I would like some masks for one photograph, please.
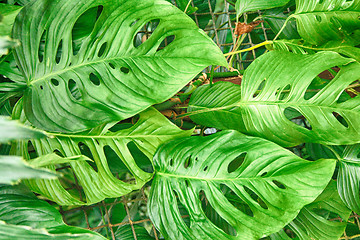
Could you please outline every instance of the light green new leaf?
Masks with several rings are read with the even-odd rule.
[[[129,128],[113,132],[103,128],[104,131],[94,132],[87,134],[54,134],[54,138],[49,138],[31,141],[36,151],[39,156],[46,155],[55,151],[59,152],[70,160],[86,153],[94,161],[91,165],[85,161],[73,160],[69,162],[79,184],[83,189],[86,199],[81,200],[80,194],[66,190],[67,187],[61,179],[57,180],[33,180],[25,181],[32,191],[36,192],[51,200],[56,202],[61,205],[73,205],[92,204],[100,201],[106,198],[113,198],[121,196],[140,188],[151,179],[153,174],[146,172],[140,168],[131,149],[132,144],[138,148],[144,158],[152,159],[153,156],[158,146],[165,142],[179,137],[190,136],[193,130],[185,131],[180,129],[155,109],[151,108],[139,114],[140,118],[136,124]],[[112,165],[119,166],[128,171],[136,179],[132,182],[126,182],[119,180],[111,169]],[[26,159],[30,159],[28,152],[28,142],[23,142],[20,147],[21,153]],[[56,170],[57,161],[47,167],[52,170]]]
[[[226,67],[227,63],[220,50],[211,40],[189,17],[174,6],[164,0],[145,0],[141,1],[127,0],[64,0],[60,1],[46,0],[33,1],[25,6],[16,19],[13,30],[13,37],[21,42],[15,53],[18,65],[26,79],[28,87],[24,95],[24,109],[27,117],[34,126],[47,130],[58,132],[79,132],[107,122],[116,121],[128,118],[144,110],[153,104],[162,102],[171,97],[207,66],[219,64]],[[79,50],[73,41],[74,36],[73,29],[83,16],[89,17],[88,11],[93,11],[95,7],[98,17],[92,30],[88,28],[88,35],[83,38]],[[134,38],[147,22],[159,20],[158,26],[148,39],[139,46],[134,46]],[[158,51],[158,47],[168,37],[176,37],[169,45]]]
[[[331,181],[330,183],[321,195],[313,202],[307,205],[301,210],[299,214],[288,226],[296,235],[295,239],[304,240],[320,239],[333,240],[338,240],[342,235],[346,227],[348,218],[349,218],[351,211],[345,206],[337,192],[336,185],[336,181]],[[289,240],[294,238],[288,237],[283,230],[270,236],[271,240]],[[331,219],[339,217],[343,220],[341,222],[332,220]]]
[[[325,188],[332,176],[335,166],[335,160],[321,160],[314,162],[303,160],[292,153],[269,141],[259,138],[247,136],[235,131],[224,131],[205,137],[192,137],[172,141],[160,147],[154,157],[154,164],[156,172],[152,185],[148,206],[150,218],[166,239],[210,239],[257,239],[278,231],[296,217],[302,207],[312,202]],[[201,206],[203,201],[208,202],[215,210],[235,231],[236,235],[229,235],[212,223],[207,217]],[[186,209],[190,219],[190,226],[186,225],[180,214],[177,199]]]
[[[12,27],[13,27],[14,22],[17,15],[21,9],[22,7],[16,5],[12,5],[1,3],[0,4],[0,36],[10,36]]]
[[[44,169],[37,169],[25,162],[21,157],[15,156],[0,156],[0,183],[5,184],[12,184],[17,183],[21,179],[47,178],[47,179],[51,178],[53,179],[57,177],[57,174]]]
[[[198,88],[192,96],[189,105],[188,113],[196,123],[221,129],[234,129],[244,133],[265,138],[284,146],[294,146],[304,142],[313,142],[330,145],[354,144],[360,142],[360,100],[359,96],[340,103],[339,98],[349,85],[360,78],[360,64],[351,59],[345,58],[334,52],[321,52],[311,55],[304,55],[278,51],[272,51],[256,59],[245,71],[241,87],[231,83],[217,83],[212,87],[208,85]],[[305,94],[312,82],[316,80],[319,73],[338,65],[341,69],[331,81],[311,98],[307,98]],[[311,128],[298,125],[289,119],[304,116]]]
[[[346,42],[351,45],[354,46],[359,44],[360,34],[360,23],[359,19],[360,13],[360,0],[355,0],[351,1],[345,0],[325,0],[321,1],[317,0],[296,0],[296,10],[293,17],[297,19],[297,23],[298,31],[301,37],[311,44],[322,45],[329,41]]]
[[[8,119],[8,118],[1,116],[0,117],[0,143],[5,143],[13,140],[26,139],[35,139],[42,138],[46,137],[45,133],[41,131],[34,129],[28,127],[23,125],[16,121]]]
[[[290,0],[271,0],[273,1],[265,0],[237,0],[235,6],[237,14],[237,18],[242,14],[251,11],[263,10],[272,8],[279,7],[286,5]]]
[[[360,197],[359,193],[360,185],[360,144],[351,146],[347,146],[344,151],[342,158],[339,161],[339,168],[337,184],[339,193],[342,199],[350,209],[357,213],[360,213]]]
[[[12,39],[7,36],[3,37],[0,37],[0,56],[1,58],[4,54],[5,55],[9,54],[9,49],[10,49],[18,45],[18,42]]]
[[[62,217],[58,211],[48,203],[42,200],[37,199],[35,195],[25,188],[21,186],[8,186],[0,185],[0,235],[2,240],[27,239],[34,239],[38,240],[42,239],[47,240],[69,240],[73,239],[80,240],[103,240],[107,239],[97,233],[76,227],[68,226],[63,222]]]

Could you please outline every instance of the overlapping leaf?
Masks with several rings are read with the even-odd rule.
[[[350,215],[351,211],[345,206],[337,192],[335,180],[331,182],[320,196],[313,202],[304,207],[296,218],[288,226],[296,235],[295,239],[306,240],[315,239],[338,240],[342,235],[347,224],[347,221]],[[289,240],[295,238],[290,238],[283,230],[269,237],[273,240]],[[340,217],[343,221],[336,221],[333,219]]]
[[[121,120],[132,116],[154,104],[164,101],[177,92],[201,70],[211,64],[227,65],[226,61],[218,47],[196,25],[189,17],[174,6],[162,0],[146,0],[142,1],[124,0],[109,1],[103,0],[58,1],[46,0],[37,0],[26,5],[16,19],[13,30],[13,38],[20,39],[21,45],[16,50],[16,60],[27,82],[28,87],[24,95],[24,107],[27,118],[35,126],[46,130],[63,132],[82,131],[97,126],[102,123]],[[95,9],[98,17],[92,29],[88,29],[88,34],[82,41],[79,49],[75,46],[73,30],[82,17]],[[151,20],[160,20],[157,28],[147,40],[137,47],[133,43],[135,36]],[[165,38],[173,36],[175,40],[162,50],[157,49]]]
[[[272,8],[279,7],[286,5],[290,0],[275,0],[271,1],[265,0],[237,0],[235,5],[237,13],[237,16],[239,16],[244,13],[247,12],[252,11],[263,10]]]
[[[73,205],[90,204],[98,202],[106,198],[118,197],[140,188],[152,178],[152,173],[145,172],[138,165],[133,154],[130,150],[131,144],[135,145],[144,156],[151,159],[158,146],[164,142],[175,138],[191,135],[192,130],[186,131],[181,130],[153,108],[150,108],[140,114],[140,118],[136,124],[129,128],[113,132],[104,127],[100,131],[87,134],[54,134],[55,137],[31,141],[35,149],[36,153],[40,156],[55,152],[56,151],[65,157],[69,158],[83,154],[87,154],[93,159],[94,163],[91,167],[87,161],[71,161],[69,164],[74,172],[78,182],[84,192],[86,199],[82,199],[80,194],[65,190],[67,185],[61,180],[30,180],[25,182],[32,190],[61,205]],[[110,164],[122,167],[134,177],[134,183],[121,181],[113,174]],[[26,159],[30,159],[28,152],[29,147],[28,142],[23,142],[19,149]],[[57,162],[47,166],[52,170],[56,170]]]
[[[148,208],[151,219],[166,239],[256,239],[278,231],[290,221],[296,217],[302,207],[312,202],[321,193],[328,183],[332,175],[335,165],[335,160],[321,160],[314,162],[303,160],[292,153],[269,141],[260,138],[250,137],[235,131],[224,131],[207,137],[192,137],[170,142],[160,147],[154,157],[154,164],[156,172],[152,185]],[[215,210],[236,232],[235,236],[226,233],[212,223],[206,215],[201,206],[204,198]],[[186,225],[179,212],[180,204],[187,210],[190,220],[190,225]]]
[[[359,193],[360,185],[360,144],[351,146],[347,146],[344,151],[343,155],[339,162],[338,182],[337,180],[339,194],[342,199],[346,204],[349,208],[357,213],[360,213],[360,197]]]
[[[65,225],[59,212],[53,207],[45,201],[37,199],[35,195],[25,188],[18,186],[8,186],[0,185],[0,235],[2,240],[26,239],[47,240],[68,240],[72,239],[81,240],[105,240],[105,238],[98,234],[92,231]]]
[[[297,21],[297,25],[300,36],[309,43],[318,45],[322,45],[329,41],[345,42],[353,46],[358,45],[360,37],[360,23],[359,19],[360,13],[360,0],[346,1],[348,0],[325,0],[321,1],[317,0],[296,0],[296,10],[294,16]]]
[[[207,85],[197,89],[190,100],[188,112],[192,119],[197,123],[221,129],[234,129],[251,135],[263,137],[285,146],[293,146],[305,142],[313,142],[336,145],[358,143],[360,139],[360,107],[360,98],[356,97],[340,103],[338,98],[349,85],[360,78],[360,64],[351,59],[347,59],[333,52],[322,52],[312,55],[303,55],[277,51],[273,51],[258,58],[246,69],[241,87],[231,83],[217,83],[212,87]],[[341,69],[327,85],[309,99],[305,99],[305,94],[312,81],[322,72],[338,65]],[[311,129],[298,125],[287,118],[288,113],[297,117],[303,116],[311,126]]]

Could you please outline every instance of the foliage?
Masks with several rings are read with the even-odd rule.
[[[218,1],[212,0],[111,0],[1,0],[0,8],[0,182],[8,185],[0,185],[0,239],[105,239],[102,235],[116,239],[199,239],[340,239],[344,231],[355,239],[360,230],[351,211],[360,213],[360,129],[360,47],[360,0],[257,0]],[[261,29],[235,37],[228,28],[230,21],[222,12],[237,10],[235,22],[243,20],[248,24],[261,18],[274,33],[273,40],[256,35]],[[248,60],[250,50],[258,58],[244,69],[232,69],[234,58]],[[98,229],[109,221],[117,221],[116,225],[108,224],[111,232],[85,230],[89,223],[97,222]],[[213,83],[214,78],[227,75],[237,78],[237,84],[221,81]],[[59,210],[68,209],[73,213],[65,225]],[[160,233],[156,236],[152,225],[132,225],[135,221],[146,223],[149,218]],[[246,37],[259,44],[246,49],[242,48]],[[218,73],[218,66],[228,66],[234,72]],[[85,219],[75,209],[92,209]],[[115,205],[117,198],[128,195],[130,201]],[[149,197],[148,205],[130,199]],[[249,11],[259,11],[259,17],[247,15]],[[210,66],[210,73],[198,75],[205,68]],[[237,42],[231,48],[222,40]],[[225,56],[232,56],[226,61],[221,50],[228,51]],[[221,47],[217,47],[211,39],[217,39]]]

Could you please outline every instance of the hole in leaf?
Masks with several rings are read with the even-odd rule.
[[[257,202],[263,209],[268,209],[268,208],[265,202],[253,191],[249,188],[245,186],[243,186],[245,190],[253,200]]]
[[[152,164],[150,160],[138,147],[133,141],[132,141],[128,143],[127,146],[137,165],[141,169],[146,172],[150,172],[149,173],[153,172],[153,168]]]
[[[358,81],[354,81],[345,88],[339,96],[337,100],[337,103],[342,103],[347,101],[348,100],[357,96],[353,91],[354,90],[358,92],[360,92],[360,87],[358,87],[359,83]]]
[[[157,50],[158,51],[162,50],[163,49],[175,40],[176,36],[175,38],[175,35],[171,35],[169,36],[168,36],[162,41]]]
[[[208,219],[216,226],[221,229],[226,233],[233,236],[236,236],[237,234],[236,230],[224,219],[220,216],[212,206],[207,200],[205,194],[203,190],[201,190],[199,194],[200,199],[202,204],[202,209]]]
[[[103,147],[103,149],[109,168],[112,173],[114,177],[116,177],[125,182],[135,184],[136,182],[133,175],[129,169],[124,163],[122,160],[113,148],[107,145]]]
[[[72,30],[72,37],[73,55],[76,55],[79,51],[81,47],[81,45],[85,38],[86,38],[90,35],[94,28],[95,24],[102,12],[103,8],[101,5],[96,7],[91,8],[86,11],[81,15],[79,17],[75,23]]]
[[[336,213],[323,208],[314,208],[310,211],[313,211],[316,215],[320,216],[325,219],[337,222],[342,222],[341,217]]]
[[[278,181],[275,180],[271,181],[278,187],[282,189],[286,189],[285,185],[284,185]]]
[[[190,187],[190,183],[188,179],[185,179],[185,183],[186,187]]]
[[[289,237],[289,238],[294,239],[296,238],[296,234],[290,229],[286,227],[284,229],[285,234]]]
[[[107,46],[107,42],[103,43],[98,53],[98,57],[101,57],[105,52]]]
[[[89,160],[88,164],[94,169],[94,171],[98,172],[98,170],[95,162],[94,162],[94,158],[92,153],[90,149],[87,145],[82,142],[79,142],[78,145],[79,149],[81,153],[81,154],[86,156],[92,160],[93,160],[91,163]]]
[[[130,71],[130,69],[125,67],[121,67],[120,69],[123,73],[128,74]]]
[[[46,34],[46,30],[45,29],[41,37],[38,50],[38,58],[40,63],[43,62],[45,47]]]
[[[188,227],[190,228],[190,222],[189,213],[185,206],[181,203],[180,199],[177,192],[174,190],[173,189],[174,196],[175,194],[175,199],[177,200],[177,204],[179,211],[180,215],[185,217],[182,218],[184,222],[187,226]]]
[[[207,171],[208,167],[207,165],[204,169],[204,171]]]
[[[30,159],[33,159],[39,157],[39,155],[37,153],[36,149],[31,141],[28,141],[27,148]]]
[[[265,177],[268,172],[264,172],[259,176],[261,177]]]
[[[64,158],[64,154],[62,153],[57,149],[56,150],[55,148],[54,153],[63,158]]]
[[[339,122],[345,127],[348,128],[349,126],[347,122],[340,114],[336,112],[332,112],[333,115],[338,121]]]
[[[170,166],[173,166],[174,162],[173,159],[170,159],[170,164],[169,162]]]
[[[245,214],[251,217],[255,216],[254,215],[251,209],[248,204],[243,200],[225,184],[220,184],[220,188],[229,202],[236,208]]]
[[[61,59],[62,49],[62,43],[63,41],[61,40],[58,46],[57,53],[56,51],[56,56],[55,60],[58,65]]]
[[[253,97],[254,98],[258,96],[263,88],[264,88],[266,82],[265,78],[260,84],[258,87],[258,88],[254,94]]]
[[[317,21],[320,22],[322,21],[322,19],[320,15],[317,15],[315,16]]]
[[[59,85],[59,81],[56,79],[51,79],[51,81],[54,86],[58,86]]]
[[[192,162],[191,155],[184,161],[184,167],[185,169],[189,167],[190,166]]]
[[[99,80],[98,76],[93,73],[91,73],[89,77],[90,80],[94,85],[99,86],[100,84],[100,78]]]
[[[276,94],[278,96],[278,100],[283,100],[287,97],[288,97],[289,94],[291,89],[291,85],[289,84],[287,85],[281,89],[282,88],[279,88]]]
[[[288,107],[284,110],[284,114],[286,118],[296,124],[309,130],[312,130],[312,127],[309,122],[299,111],[294,108],[290,107]]]
[[[43,90],[44,89],[42,85],[40,85],[40,89]]]
[[[228,166],[228,173],[231,173],[235,171],[241,166],[244,161],[246,154],[247,153],[243,153],[241,154],[233,160],[232,160]]]
[[[110,63],[109,62],[109,66],[113,69],[115,69],[115,68],[114,64]]]
[[[155,19],[148,22],[142,26],[135,36],[133,41],[134,47],[138,48],[139,46],[147,40],[156,29],[160,21],[159,19]]]
[[[74,99],[77,100],[81,100],[82,96],[82,95],[77,86],[76,82],[72,79],[70,79],[68,83],[68,87],[69,91]]]

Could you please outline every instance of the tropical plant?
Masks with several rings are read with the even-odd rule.
[[[228,1],[236,10],[237,40],[230,52],[224,54],[201,28],[218,26],[215,18],[204,13],[225,5],[224,1],[108,0],[21,0],[0,2],[0,197],[0,239],[147,239],[307,239],[350,239],[360,236],[360,224],[354,221],[360,212],[360,92],[360,50],[360,0],[275,0],[246,0]],[[74,212],[73,218],[64,222],[59,210],[100,203],[116,204],[115,198],[135,193],[142,188],[149,199],[145,210],[135,203],[129,211],[127,201],[105,216],[119,222],[117,230],[109,223],[112,234],[92,232]],[[244,50],[241,44],[261,18],[274,32],[274,38]],[[227,62],[225,57],[259,49],[264,46],[268,47],[258,52],[260,56],[244,70],[233,70],[233,56]],[[124,219],[142,215],[149,216],[160,235],[144,227],[123,224]],[[217,66],[228,67],[232,76],[244,73],[239,84],[221,81],[214,82]],[[245,12],[260,10],[262,14],[249,24],[239,22]],[[101,206],[99,211],[89,216],[104,225]],[[209,79],[198,74],[211,65]]]

